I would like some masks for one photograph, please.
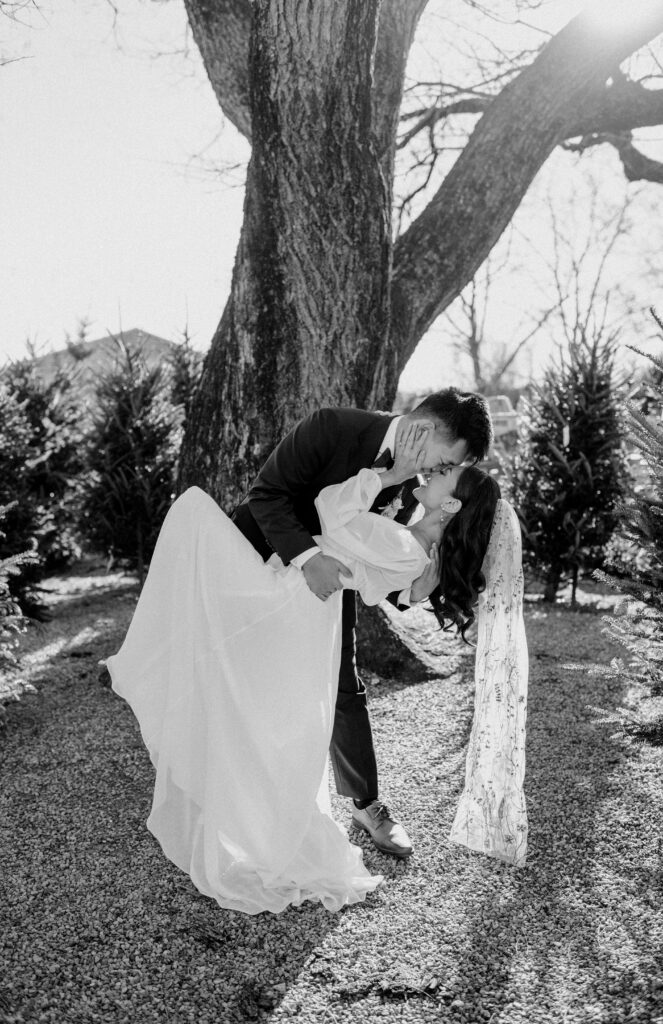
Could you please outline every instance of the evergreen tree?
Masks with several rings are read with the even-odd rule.
[[[26,484],[30,461],[34,453],[31,428],[25,409],[0,377],[0,506],[3,510],[3,522],[0,534],[0,561],[11,559],[18,552],[29,550],[34,552],[37,548],[40,520],[38,505]],[[23,612],[40,618],[40,606],[35,597],[34,586],[44,574],[43,560],[33,558],[22,574],[9,573],[6,582],[12,598],[17,600]]]
[[[625,650],[625,658],[614,659],[609,669],[596,665],[592,671],[611,676],[631,687],[634,683],[644,686],[644,698],[638,711],[622,707],[610,713],[594,708],[602,716],[598,721],[619,726],[618,735],[626,735],[663,745],[663,711],[659,703],[649,701],[648,697],[663,697],[663,361],[648,356],[654,366],[647,385],[656,400],[649,405],[647,416],[633,404],[629,408],[631,436],[649,471],[649,481],[640,492],[631,494],[621,507],[620,535],[629,543],[638,543],[638,558],[619,558],[611,567],[617,574],[595,573],[598,579],[613,586],[630,600],[620,614],[608,617],[606,633]]]
[[[617,508],[622,497],[625,478],[622,414],[614,380],[615,343],[597,337],[591,340],[583,335],[569,344],[568,353],[547,367],[541,386],[534,386],[529,400],[524,403],[524,438],[509,460],[511,495],[523,527],[523,559],[545,582],[544,599],[553,603],[563,580],[572,579],[572,602],[575,606],[578,576],[604,565],[604,550],[618,522]]]
[[[89,439],[87,462],[89,477],[83,508],[82,526],[84,534],[94,547],[135,566],[142,581],[162,523],[175,492],[175,466],[180,437],[181,414],[172,404],[170,396],[171,378],[162,367],[148,368],[139,355],[130,352],[118,339],[119,357],[114,368],[99,384],[97,390],[97,406]]]
[[[83,431],[80,411],[75,400],[71,377],[59,370],[49,381],[42,380],[31,359],[9,364],[3,371],[2,378],[6,388],[20,407],[29,427],[29,448],[20,477],[13,480],[14,496],[22,507],[30,506],[34,509],[35,533],[40,561],[44,571],[60,568],[79,555],[80,550],[75,529],[80,494],[79,479],[83,469],[82,453]]]
[[[184,430],[192,405],[192,400],[201,377],[204,355],[192,348],[187,328],[182,333],[182,341],[174,348],[169,360],[172,372],[171,399],[174,405],[181,407],[183,415],[182,426]]]
[[[4,702],[19,699],[22,693],[32,690],[31,686],[15,676],[14,672],[19,664],[16,649],[18,645],[18,635],[26,630],[26,621],[10,586],[10,582],[16,579],[27,566],[36,561],[38,555],[33,551],[25,551],[0,558],[0,726],[4,725]],[[12,507],[0,505],[0,522],[5,520]],[[0,539],[6,541],[6,535],[0,528]]]

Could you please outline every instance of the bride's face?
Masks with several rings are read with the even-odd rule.
[[[413,494],[426,510],[433,510],[439,508],[443,501],[453,495],[459,477],[463,471],[464,467],[458,466],[452,466],[442,472],[433,474],[428,479],[427,483],[414,489]]]

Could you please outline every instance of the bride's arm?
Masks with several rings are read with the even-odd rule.
[[[374,470],[363,468],[356,475],[341,483],[328,486],[322,489],[315,501],[323,533],[328,534],[346,525],[359,514],[368,512],[383,488],[381,474]]]
[[[372,506],[381,491],[404,483],[419,472],[423,463],[424,451],[418,426],[412,423],[399,441],[392,468],[388,470],[361,469],[358,474],[339,484],[331,485],[322,489],[315,501],[323,532],[329,533],[349,523],[353,517],[361,513],[369,513]]]

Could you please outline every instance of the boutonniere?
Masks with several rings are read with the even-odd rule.
[[[405,506],[402,499],[403,487],[401,488],[395,497],[385,506],[379,510],[381,515],[388,518],[393,519],[397,516],[398,512]]]

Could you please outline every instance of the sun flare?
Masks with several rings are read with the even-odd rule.
[[[660,8],[660,3],[655,0],[615,0],[587,0],[582,5],[582,11],[586,16],[599,31],[612,34],[623,31],[640,18],[651,14],[653,8]]]

